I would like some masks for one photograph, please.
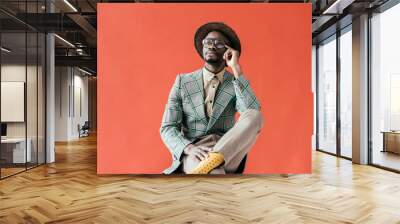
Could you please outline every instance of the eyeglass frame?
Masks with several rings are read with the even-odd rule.
[[[212,42],[212,44],[215,48],[219,49],[223,49],[226,48],[225,45],[226,44],[224,40],[212,38],[205,38],[207,39],[203,39],[202,42],[203,47],[206,47],[205,44],[206,46],[205,41],[207,40],[211,40]],[[223,47],[219,48],[217,47],[216,42],[217,41],[221,41],[223,43]],[[210,45],[207,47],[208,49],[211,45]]]

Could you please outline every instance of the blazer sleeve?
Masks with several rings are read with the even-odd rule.
[[[244,112],[247,109],[252,109],[261,110],[261,106],[251,87],[249,82],[245,77],[243,74],[242,75],[232,81],[233,82],[236,98],[236,110],[240,113]]]
[[[183,114],[182,105],[182,101],[180,93],[180,85],[181,77],[182,76],[178,75],[169,94],[168,101],[166,105],[161,124],[160,133],[162,140],[169,150],[174,160],[180,160],[181,155],[184,149],[191,141],[186,138],[181,131],[182,127],[182,120]]]

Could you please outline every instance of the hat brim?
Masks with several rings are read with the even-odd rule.
[[[236,50],[240,53],[241,53],[241,45],[240,40],[235,32],[232,28],[221,22],[211,22],[205,24],[198,28],[195,34],[194,38],[194,42],[196,50],[202,59],[203,57],[203,46],[202,41],[208,34],[209,33],[213,31],[217,31],[224,35],[230,42],[230,47]]]

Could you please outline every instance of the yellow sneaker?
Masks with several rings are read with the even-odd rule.
[[[208,157],[204,160],[200,162],[196,168],[190,172],[188,173],[191,174],[207,174],[212,170],[220,165],[224,162],[224,157],[221,153],[217,152],[210,152]]]

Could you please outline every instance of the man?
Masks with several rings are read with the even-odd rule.
[[[166,174],[176,173],[197,174],[216,174],[235,173],[254,143],[263,125],[263,119],[260,109],[260,104],[243,73],[239,60],[241,49],[240,41],[236,33],[226,24],[219,22],[212,22],[202,25],[196,32],[194,40],[196,49],[205,63],[203,68],[191,73],[178,75],[170,93],[163,117],[160,131],[161,137],[171,153],[173,162],[169,168],[163,171]],[[236,123],[234,116],[237,110],[241,115]],[[233,72],[228,72],[225,68],[227,65]]]

